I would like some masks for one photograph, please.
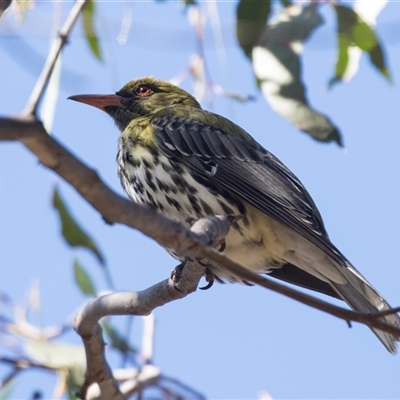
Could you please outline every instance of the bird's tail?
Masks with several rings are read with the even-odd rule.
[[[347,263],[347,267],[339,267],[347,282],[343,284],[336,283],[331,281],[330,283],[339,296],[355,311],[363,313],[370,313],[372,314],[392,309],[386,301],[350,263]],[[370,328],[391,354],[397,354],[397,343],[400,338],[375,328]],[[400,327],[400,319],[396,312],[381,317],[382,321],[387,323],[396,327]]]

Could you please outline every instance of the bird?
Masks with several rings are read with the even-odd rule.
[[[121,132],[117,155],[118,173],[123,188],[132,201],[152,206],[164,215],[187,226],[191,220],[213,215],[240,215],[241,219],[234,222],[226,238],[223,251],[225,255],[253,272],[270,276],[301,287],[343,300],[356,312],[371,314],[386,312],[378,319],[396,327],[400,327],[400,319],[387,302],[334,245],[330,240],[320,213],[310,195],[297,177],[279,160],[255,140],[249,133],[227,118],[205,110],[191,94],[168,82],[151,77],[143,77],[129,82],[113,95],[73,95],[69,99],[93,106],[107,113]],[[391,354],[396,354],[399,337],[375,328],[370,328]],[[217,265],[208,265],[208,271],[216,280],[247,283]],[[179,258],[170,248],[170,253]]]

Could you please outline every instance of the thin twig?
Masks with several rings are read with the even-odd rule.
[[[16,367],[12,369],[9,374],[5,376],[3,380],[0,380],[0,389],[1,389],[7,386],[10,382],[14,380],[18,374],[22,371],[22,369],[18,367]]]
[[[67,42],[70,33],[84,7],[89,0],[77,1],[75,3],[58,35],[58,37],[54,43],[47,57],[45,64],[28,101],[23,114],[28,115],[36,115],[38,106],[44,93],[58,57],[62,49]]]

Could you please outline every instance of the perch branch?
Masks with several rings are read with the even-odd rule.
[[[162,246],[175,249],[182,257],[190,259],[199,259],[206,258],[245,280],[259,285],[284,295],[305,304],[347,321],[359,322],[400,337],[400,328],[388,324],[380,320],[375,320],[372,315],[351,311],[334,305],[251,272],[223,255],[212,248],[207,247],[199,240],[199,236],[178,223],[163,216],[150,207],[134,203],[116,194],[105,185],[94,170],[90,169],[55,140],[47,134],[39,121],[32,116],[21,116],[23,117],[0,118],[0,140],[13,140],[22,142],[31,152],[37,156],[41,163],[53,170],[61,177],[70,184],[110,223],[120,223],[139,230],[156,241]]]
[[[121,223],[138,230],[157,241],[162,246],[173,249],[184,258],[192,260],[207,259],[246,281],[251,282],[284,295],[305,304],[347,321],[359,322],[400,337],[400,328],[387,324],[373,315],[354,312],[334,305],[251,272],[207,245],[214,244],[203,237],[202,229],[197,225],[191,231],[182,225],[163,216],[150,207],[134,203],[117,195],[104,184],[95,171],[89,168],[54,139],[47,134],[42,125],[32,114],[18,117],[0,118],[0,141],[19,141],[38,157],[41,163],[54,171],[71,185],[110,223]],[[186,282],[186,277],[173,285],[169,279],[140,292],[126,293],[117,293],[100,298],[89,304],[77,320],[77,328],[84,340],[88,361],[95,366],[88,374],[87,383],[97,382],[104,393],[111,393],[107,398],[122,399],[117,384],[112,375],[103,355],[104,344],[101,328],[96,322],[105,315],[124,315],[129,314],[146,315],[156,308],[170,301],[184,297],[196,288],[198,280],[204,271],[203,266],[194,275],[194,287],[178,286]],[[200,265],[192,261],[189,268],[184,268],[184,273],[191,277],[193,267]],[[91,354],[96,358],[90,361]],[[88,389],[87,384],[83,389]]]
[[[201,278],[204,274],[206,268],[195,261],[185,262],[185,267],[179,272],[179,279],[176,279],[177,275],[161,282],[145,290],[137,292],[121,292],[109,294],[93,300],[87,304],[83,310],[76,318],[76,329],[83,339],[86,354],[87,366],[85,381],[80,393],[80,398],[86,398],[87,391],[92,383],[97,382],[102,390],[108,390],[112,393],[116,393],[118,386],[113,377],[105,357],[102,330],[98,322],[102,318],[109,315],[148,315],[156,308],[174,300],[180,299],[195,291]],[[235,218],[230,216],[211,216],[199,220],[192,225],[191,231],[196,232],[204,245],[213,245],[218,247],[228,233],[229,229]],[[140,388],[139,384],[134,388]]]
[[[182,298],[196,290],[199,281],[204,273],[204,267],[195,262],[189,262],[183,270],[181,282],[186,289],[178,290],[174,287],[174,282],[170,279],[165,280],[147,289],[137,292],[119,292],[106,295],[96,299],[92,300],[76,318],[76,330],[82,337],[85,349],[87,362],[87,369],[85,378],[85,382],[80,393],[80,398],[86,398],[86,392],[90,385],[95,382],[99,384],[103,393],[107,386],[113,386],[118,393],[118,386],[112,375],[111,370],[107,363],[104,352],[105,344],[103,340],[102,329],[98,321],[103,317],[109,315],[147,315],[155,308],[163,305],[168,302]]]

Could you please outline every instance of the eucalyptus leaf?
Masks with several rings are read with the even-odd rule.
[[[117,329],[112,326],[109,322],[103,320],[102,325],[102,326],[108,338],[110,339],[112,347],[113,347],[118,350],[122,353],[125,354],[129,353],[133,353],[133,354],[137,352],[137,350],[131,346],[127,340],[119,333]]]
[[[257,42],[266,22],[271,10],[271,0],[240,0],[237,8],[236,17],[236,34],[239,43],[246,56],[250,58],[253,47]]]
[[[351,51],[354,47],[368,54],[371,62],[380,72],[386,78],[390,81],[391,79],[386,63],[383,51],[373,27],[366,22],[351,8],[337,4],[333,4],[334,9],[337,17],[337,34],[338,52],[335,75],[329,82],[329,87],[332,87],[332,85],[345,79],[346,75],[350,75],[352,77],[357,69],[357,66],[352,65],[352,61],[358,63],[358,59],[350,57]]]
[[[80,261],[76,260],[74,262],[74,277],[77,284],[82,293],[86,295],[95,297],[97,292],[91,278],[90,277],[84,268],[79,262]]]
[[[98,60],[102,60],[102,57],[98,38],[94,27],[95,5],[94,0],[89,0],[85,6],[82,11],[82,15],[83,27],[86,39],[93,54]]]
[[[252,57],[255,74],[265,97],[273,110],[288,120],[299,129],[307,133],[316,140],[326,142],[334,141],[342,146],[342,140],[339,132],[329,118],[313,109],[308,102],[304,85],[301,76],[301,63],[300,56],[303,51],[303,44],[315,29],[322,24],[323,20],[317,10],[317,6],[313,4],[303,7],[297,4],[285,9],[266,25],[256,47],[254,47]]]
[[[69,211],[65,203],[60,196],[57,190],[58,189],[54,189],[53,196],[53,206],[57,211],[61,221],[62,234],[64,238],[69,245],[73,247],[83,247],[87,249],[93,253],[101,264],[104,265],[105,263],[103,256],[100,251],[98,247],[95,243],[90,237],[79,225],[72,216]]]

